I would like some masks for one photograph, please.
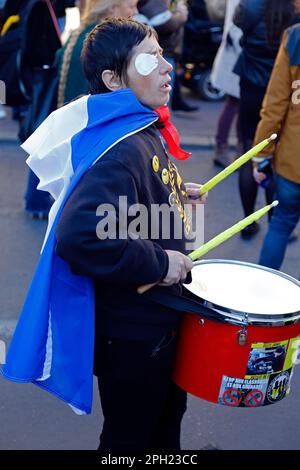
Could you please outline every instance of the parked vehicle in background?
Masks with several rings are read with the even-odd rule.
[[[221,101],[224,97],[224,93],[214,88],[211,83],[210,78],[212,68],[214,60],[222,40],[223,28],[222,24],[212,22],[209,17],[206,10],[205,4],[203,1],[200,9],[199,2],[195,1],[191,3],[189,17],[188,21],[185,26],[184,44],[182,57],[183,77],[183,85],[193,90],[203,99],[209,101]]]

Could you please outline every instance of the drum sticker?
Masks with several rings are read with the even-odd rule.
[[[283,399],[287,395],[289,394],[290,389],[290,385],[292,374],[292,369],[284,371],[271,377],[268,384],[266,396],[265,401],[265,405],[273,404]]]
[[[218,403],[228,406],[235,407],[256,407],[264,405],[264,404],[269,383],[269,378],[262,378],[262,377],[251,379],[234,378],[227,376],[223,376],[219,396]]]
[[[291,367],[289,363],[288,368],[286,363],[288,340],[283,341],[275,343],[253,343],[250,353],[247,366],[246,377],[247,378],[264,375],[265,376],[270,376],[270,375],[281,371]]]
[[[300,362],[300,337],[294,338],[274,343],[252,343],[247,366],[246,374],[244,378],[236,378],[223,375],[219,395],[218,403],[233,407],[255,407],[269,405],[273,404],[281,400],[290,393],[290,384],[294,365]]]
[[[283,370],[287,370],[291,368],[295,365],[300,363],[300,337],[297,337],[290,339]]]

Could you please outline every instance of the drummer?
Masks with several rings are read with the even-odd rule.
[[[94,373],[97,377],[104,419],[99,451],[111,451],[180,450],[180,423],[186,408],[186,393],[174,384],[171,378],[180,314],[169,308],[154,304],[144,296],[137,293],[137,286],[156,282],[180,295],[181,285],[192,268],[192,261],[185,255],[188,218],[184,215],[184,204],[199,194],[199,184],[183,184],[177,169],[167,155],[156,125],[151,125],[116,144],[86,172],[67,202],[56,230],[57,244],[56,253],[68,262],[73,272],[94,279],[96,308],[95,350]],[[91,94],[117,92],[127,88],[134,94],[137,108],[142,105],[153,110],[167,103],[169,98],[171,65],[164,59],[154,29],[131,20],[113,19],[96,26],[86,39],[82,54],[82,61]],[[151,204],[164,204],[176,207],[177,218],[171,219],[170,236],[167,240],[160,234],[158,238],[142,237],[145,214],[151,236]],[[126,236],[118,231],[121,218],[138,203],[146,211],[140,219],[140,228],[133,234],[132,217],[128,217],[128,231]],[[178,219],[182,227],[182,237],[176,240],[174,233]],[[112,237],[102,232],[107,225],[116,229]],[[127,205],[122,211],[119,196],[126,197]],[[120,95],[120,113],[127,95]],[[197,199],[195,203],[202,203],[206,200]],[[106,208],[103,212],[99,211],[103,204]]]

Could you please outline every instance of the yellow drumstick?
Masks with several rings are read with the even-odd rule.
[[[200,191],[200,196],[206,193],[210,190],[221,181],[227,177],[236,170],[262,151],[268,145],[277,138],[277,134],[272,134],[270,138],[266,139],[255,146],[243,155],[236,160],[222,171],[220,172],[207,182],[201,186]]]
[[[209,251],[216,247],[240,231],[260,218],[264,215],[274,207],[278,205],[279,201],[274,201],[272,204],[268,205],[245,218],[226,230],[215,237],[206,243],[196,250],[192,252],[188,255],[194,262]],[[138,293],[143,294],[158,283],[153,283],[142,286],[140,286],[137,290]]]

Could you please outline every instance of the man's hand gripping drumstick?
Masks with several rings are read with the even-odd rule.
[[[193,261],[187,256],[177,251],[169,250],[165,250],[168,256],[169,266],[167,274],[163,280],[157,285],[164,286],[170,286],[177,283],[182,282],[186,279],[187,275],[193,267]],[[139,291],[143,288],[141,286],[138,290],[139,293],[143,293]]]

